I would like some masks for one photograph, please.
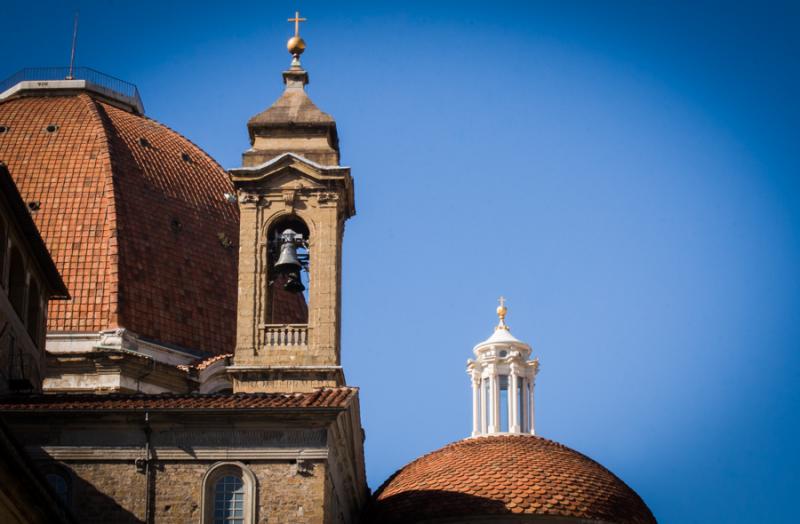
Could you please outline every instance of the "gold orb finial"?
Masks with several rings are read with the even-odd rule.
[[[307,21],[307,18],[301,18],[298,10],[296,12],[295,17],[287,20],[290,22],[294,22],[295,26],[295,35],[289,39],[287,43],[287,50],[297,59],[304,51],[306,47],[306,43],[299,35],[300,22]]]
[[[505,305],[505,299],[502,295],[498,300],[499,301],[499,305],[496,310],[497,314],[499,318],[499,323],[496,329],[501,329],[508,330],[508,326],[505,322],[505,318],[507,313],[507,308]]]
[[[288,40],[287,44],[287,48],[290,53],[291,54],[296,57],[300,55],[305,51],[306,45],[304,40],[298,36],[293,36]]]

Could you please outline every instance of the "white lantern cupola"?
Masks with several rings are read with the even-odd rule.
[[[467,360],[467,372],[472,379],[473,397],[473,437],[496,434],[535,434],[534,425],[534,393],[535,377],[539,368],[538,359],[529,360],[532,352],[531,346],[519,340],[512,335],[505,321],[507,311],[505,300],[502,296],[497,311],[499,322],[492,336],[474,347],[475,360]]]

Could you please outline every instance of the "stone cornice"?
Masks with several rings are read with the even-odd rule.
[[[176,447],[153,448],[154,455],[161,460],[181,460],[185,461],[208,460],[326,460],[328,456],[328,450],[324,448],[315,449],[303,448],[259,448],[255,447],[241,448],[218,447],[212,448],[198,448],[194,447],[190,450]],[[26,446],[26,450],[32,458],[37,459],[51,458],[56,460],[93,461],[126,461],[135,460],[143,456],[143,447],[52,446]]]

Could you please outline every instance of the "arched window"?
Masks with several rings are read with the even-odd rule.
[[[44,475],[47,481],[57,496],[65,505],[69,505],[70,486],[68,476],[59,472],[51,472]]]
[[[201,506],[204,524],[256,524],[256,506],[254,498],[256,497],[256,480],[254,475],[244,464],[236,462],[217,463],[208,470],[203,480],[203,492]]]
[[[40,290],[36,281],[32,277],[28,290],[28,300],[27,329],[31,339],[38,348],[40,341],[40,333],[39,328],[41,313],[41,303]]]
[[[12,305],[20,318],[23,318],[24,310],[24,301],[26,293],[26,273],[22,255],[16,247],[12,247],[10,259],[9,278],[9,297]]]

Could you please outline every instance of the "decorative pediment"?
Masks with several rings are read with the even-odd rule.
[[[276,178],[289,176],[295,178],[299,175],[323,184],[331,180],[350,180],[350,168],[341,166],[324,166],[296,154],[289,152],[256,166],[232,168],[228,171],[234,183],[263,181],[272,180]]]
[[[270,192],[295,193],[302,190],[325,191],[326,195],[332,190],[337,193],[344,202],[344,210],[347,216],[355,215],[353,182],[349,167],[335,166],[324,166],[289,151],[269,161],[256,166],[233,168],[228,171],[236,188],[242,190],[260,192],[266,189]]]

